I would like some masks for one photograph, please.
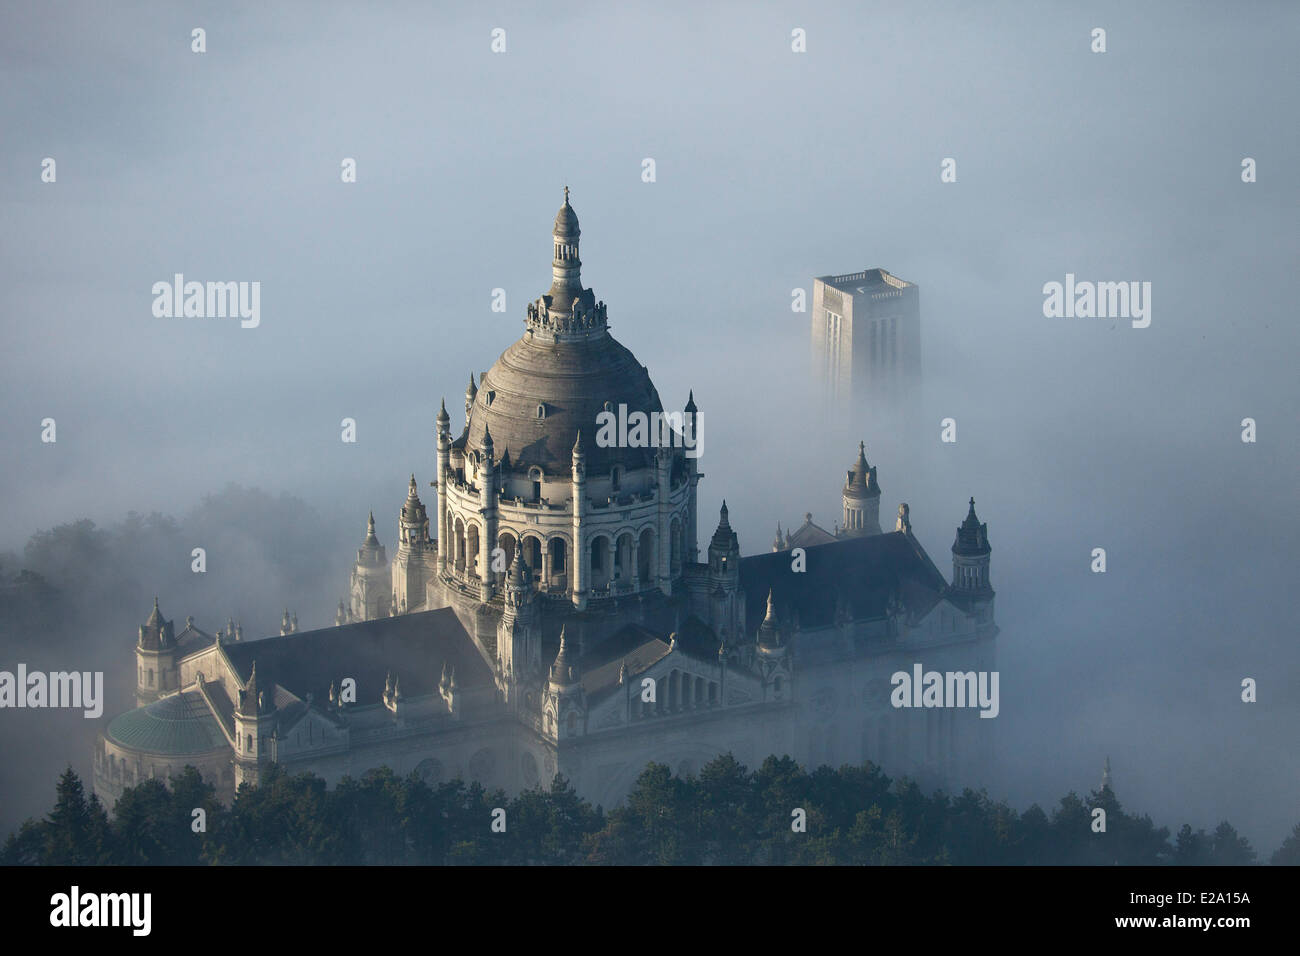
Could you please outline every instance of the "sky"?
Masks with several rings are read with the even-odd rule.
[[[433,418],[444,395],[458,429],[466,384],[521,333],[526,303],[549,288],[550,228],[566,184],[581,222],[583,279],[608,305],[612,331],[649,369],[665,405],[680,408],[692,389],[708,429],[700,512],[710,517],[725,496],[744,554],[766,550],[776,526],[837,519],[842,478],[863,438],[883,489],[882,519],[907,500],[915,532],[941,569],[970,495],[990,528],[1001,675],[1000,757],[989,792],[1023,806],[1095,787],[1108,754],[1120,801],[1165,823],[1211,827],[1226,816],[1266,853],[1300,820],[1300,658],[1293,570],[1300,557],[1293,275],[1297,258],[1296,6],[1283,3],[949,3],[567,4],[560,10],[513,4],[20,4],[0,9],[0,498],[0,550],[20,551],[31,533],[85,516],[107,525],[130,511],[180,513],[230,483],[298,496],[339,530],[339,588],[371,507],[391,549],[408,476],[433,477]],[[792,292],[821,275],[882,267],[921,286],[923,393],[901,429],[885,409],[853,408],[826,422],[811,397],[808,314],[791,311]],[[1043,286],[1065,278],[1151,282],[1151,324],[1044,317]],[[152,286],[178,273],[199,281],[260,281],[261,322],[154,317]],[[333,606],[297,606],[305,627],[332,624]],[[1244,677],[1258,680],[1258,702],[1240,701]],[[942,418],[957,420],[958,441],[940,442]],[[1106,574],[1089,570],[1094,547],[1107,549]],[[356,419],[357,442],[340,441],[342,419]],[[957,182],[940,182],[943,159],[956,159]],[[57,442],[40,441],[44,418],[57,421]],[[1257,421],[1257,442],[1240,440],[1245,417]],[[206,53],[192,52],[192,29],[206,30]],[[356,183],[341,181],[343,159],[356,160]],[[56,182],[41,181],[44,158],[56,160]],[[1256,160],[1257,181],[1241,181],[1245,157]],[[491,311],[494,289],[506,290],[506,312]],[[1091,52],[1096,27],[1106,30],[1106,52]],[[493,29],[505,30],[505,52],[491,52]]]

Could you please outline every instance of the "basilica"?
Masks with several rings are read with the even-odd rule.
[[[770,550],[744,556],[720,493],[701,519],[698,462],[688,440],[649,443],[602,437],[598,423],[616,410],[643,412],[681,438],[699,412],[692,395],[681,411],[665,409],[645,366],[608,332],[607,305],[582,285],[579,222],[566,192],[552,231],[551,288],[527,306],[523,334],[466,390],[463,424],[455,431],[445,401],[436,413],[429,485],[410,478],[388,551],[370,514],[334,628],[302,632],[287,611],[278,635],[248,640],[232,621],[212,633],[165,618],[157,600],[135,647],[137,707],[112,719],[95,745],[94,789],[110,807],[125,787],[194,765],[226,800],[273,764],[335,782],[382,765],[433,783],[458,777],[515,792],[565,776],[584,797],[609,809],[621,800],[649,761],[688,775],[727,751],[752,768],[770,754],[789,755],[806,765],[872,762],[936,785],[977,784],[992,757],[991,728],[968,709],[897,709],[890,703],[891,675],[922,663],[927,670],[988,671],[996,668],[994,608],[987,526],[977,519],[973,498],[955,536],[949,581],[913,535],[909,507],[901,503],[892,531],[880,524],[881,485],[862,444],[847,472],[834,534],[806,522],[794,535],[778,532]]]

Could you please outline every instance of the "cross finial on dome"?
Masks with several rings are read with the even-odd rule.
[[[564,187],[565,205],[569,205],[569,194],[570,190],[567,185]]]

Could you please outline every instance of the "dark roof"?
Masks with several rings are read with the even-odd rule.
[[[582,658],[582,687],[589,698],[601,695],[617,687],[620,668],[626,660],[630,674],[637,674],[666,655],[669,649],[669,644],[649,630],[639,625],[629,624],[596,647],[591,654],[585,654]]]
[[[484,384],[473,404],[465,449],[478,449],[485,429],[490,429],[497,457],[509,452],[512,472],[525,472],[534,464],[551,474],[568,474],[572,451],[579,427],[595,435],[598,419],[607,402],[615,416],[624,404],[628,412],[663,412],[663,406],[648,373],[631,352],[607,333],[572,342],[549,343],[526,335],[508,348],[488,372]],[[615,463],[630,469],[652,466],[654,448],[606,446],[592,440],[584,444],[589,475],[608,472]],[[544,418],[537,418],[538,405],[544,407]],[[492,405],[487,405],[487,393],[493,393]]]
[[[842,600],[855,620],[883,617],[891,594],[897,593],[908,608],[923,614],[938,601],[948,585],[915,539],[899,531],[885,534],[835,540],[829,543],[806,548],[806,572],[792,572],[790,552],[771,552],[741,558],[740,577],[746,600],[746,621],[749,633],[754,634],[763,620],[769,589],[772,593],[778,620],[789,621],[796,610],[801,628],[825,627],[833,622],[837,599]]]
[[[976,514],[973,496],[970,500],[968,514],[962,524],[958,527],[952,550],[956,554],[966,556],[976,556],[992,553],[988,542],[987,525],[980,522]]]
[[[234,703],[227,693],[223,684],[219,681],[205,681],[203,687],[218,720],[230,734],[234,734]]]
[[[256,660],[258,681],[264,688],[273,683],[304,699],[309,692],[322,704],[327,701],[330,684],[351,676],[356,682],[357,704],[379,703],[388,674],[400,679],[403,694],[409,697],[431,694],[437,688],[444,662],[454,669],[458,686],[463,689],[492,683],[492,673],[450,607],[224,646],[226,653],[242,680],[246,681]]]
[[[788,550],[795,547],[807,548],[813,546],[835,542],[837,538],[831,533],[812,522],[811,515],[805,515],[805,521],[796,531],[788,534],[783,550]]]
[[[176,639],[177,650],[181,656],[186,656],[210,646],[214,643],[215,637],[195,627],[191,623]]]

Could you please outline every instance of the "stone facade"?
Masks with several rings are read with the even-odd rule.
[[[855,406],[867,401],[909,401],[919,384],[921,372],[919,298],[919,287],[879,268],[855,273],[814,278],[811,322],[812,372],[826,402],[834,407]]]
[[[812,764],[872,761],[936,784],[977,783],[988,762],[990,728],[971,711],[894,709],[890,703],[890,675],[920,662],[929,670],[993,669],[995,635],[987,531],[970,510],[954,547],[954,583],[950,586],[914,537],[906,504],[891,533],[879,526],[880,485],[862,447],[845,483],[842,528],[831,534],[807,523],[797,543],[779,533],[770,552],[743,557],[724,501],[706,551],[698,548],[698,469],[689,438],[697,408],[692,395],[680,412],[666,413],[645,367],[609,334],[607,306],[581,285],[578,222],[566,192],[552,232],[552,289],[527,306],[524,334],[466,392],[464,427],[455,437],[444,401],[435,419],[430,516],[411,475],[391,562],[370,518],[334,628],[299,633],[287,615],[279,636],[245,642],[236,624],[209,636],[189,622],[178,637],[156,605],[137,643],[138,709],[112,721],[96,752],[95,790],[110,804],[125,785],[193,762],[228,796],[273,764],[317,773],[331,783],[381,765],[434,782],[458,776],[514,791],[567,776],[583,796],[608,808],[621,800],[649,760],[689,774],[725,751],[752,765],[775,752]],[[610,442],[603,424],[622,409],[667,421],[658,444]]]

